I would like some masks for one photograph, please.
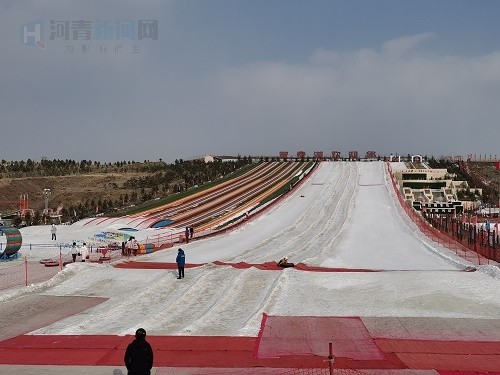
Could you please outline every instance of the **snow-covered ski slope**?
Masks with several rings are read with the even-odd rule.
[[[223,235],[183,245],[188,263],[207,263],[202,267],[186,268],[186,278],[178,281],[173,270],[135,269],[122,269],[107,265],[77,263],[69,265],[50,281],[23,291],[1,292],[0,301],[29,293],[57,296],[92,296],[109,298],[106,302],[35,331],[30,334],[128,334],[141,325],[152,335],[194,335],[257,336],[263,314],[290,316],[323,316],[500,318],[500,277],[496,266],[482,266],[475,272],[463,272],[470,264],[447,250],[427,240],[407,218],[394,197],[394,192],[384,164],[380,162],[324,162],[307,181],[282,202],[238,229]],[[215,265],[212,261],[262,263],[287,255],[292,262],[324,267],[379,270],[381,272],[308,272],[290,268],[279,271],[260,270],[252,267],[244,269]],[[160,262],[175,262],[177,247],[136,258],[137,261]]]

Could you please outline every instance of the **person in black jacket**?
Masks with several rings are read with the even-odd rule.
[[[142,328],[138,328],[135,334],[135,338],[127,347],[124,358],[125,365],[128,371],[128,375],[151,375],[151,370],[153,366],[153,352],[150,344],[146,340],[146,331]]]

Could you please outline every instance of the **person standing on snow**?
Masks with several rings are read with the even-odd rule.
[[[52,224],[51,228],[50,232],[51,230],[51,238],[52,240],[56,240],[56,235],[57,229],[55,225],[56,224]]]
[[[132,251],[134,256],[136,256],[138,251],[138,243],[134,236],[132,239]]]
[[[180,248],[178,250],[177,258],[176,256],[176,261],[178,268],[178,279],[184,278],[185,257],[185,255],[184,251]]]
[[[126,243],[125,246],[125,252],[127,256],[130,256],[132,252],[132,237],[130,237]]]
[[[87,258],[88,260],[89,258],[89,251],[87,247],[85,242],[84,242],[82,247],[81,247],[80,251],[82,258],[82,260],[80,261],[85,262]]]
[[[128,371],[128,375],[150,375],[153,364],[154,357],[152,347],[146,340],[146,331],[142,328],[138,328],[135,334],[135,339],[127,346],[124,358],[125,365]]]
[[[73,242],[71,249],[71,253],[73,261],[74,263],[76,260],[76,258],[78,253],[78,249],[76,243],[77,242]]]
[[[136,237],[130,237],[126,244],[125,244],[127,256],[136,255],[137,250],[138,248],[138,244],[135,238]]]

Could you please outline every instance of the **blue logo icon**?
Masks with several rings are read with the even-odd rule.
[[[40,19],[21,25],[20,32],[20,43],[28,46],[35,47],[43,49],[46,47],[44,40],[44,20]]]

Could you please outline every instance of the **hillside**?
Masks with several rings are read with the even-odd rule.
[[[62,221],[72,221],[102,213],[108,214],[122,208],[136,205],[157,198],[166,197],[229,175],[251,163],[250,159],[242,158],[231,162],[204,163],[200,160],[183,161],[178,159],[173,165],[162,162],[120,162],[102,165],[96,162],[84,161],[78,163],[70,160],[63,161],[59,160],[35,162],[7,162],[3,160],[0,165],[0,213],[4,217],[18,214],[20,206],[20,196],[27,196],[29,212],[32,217],[30,221],[39,222],[45,207],[44,189],[50,189],[48,209],[62,213]]]
[[[96,202],[105,200],[120,201],[126,194],[133,195],[137,190],[124,187],[125,182],[133,178],[146,177],[150,174],[128,171],[118,173],[98,173],[78,174],[61,176],[6,178],[0,179],[0,212],[4,213],[19,209],[19,200],[21,195],[28,195],[29,203],[29,208],[42,211],[45,207],[45,202],[43,190],[48,188],[52,191],[49,200],[49,207],[55,210],[61,206],[67,207],[90,201]]]

